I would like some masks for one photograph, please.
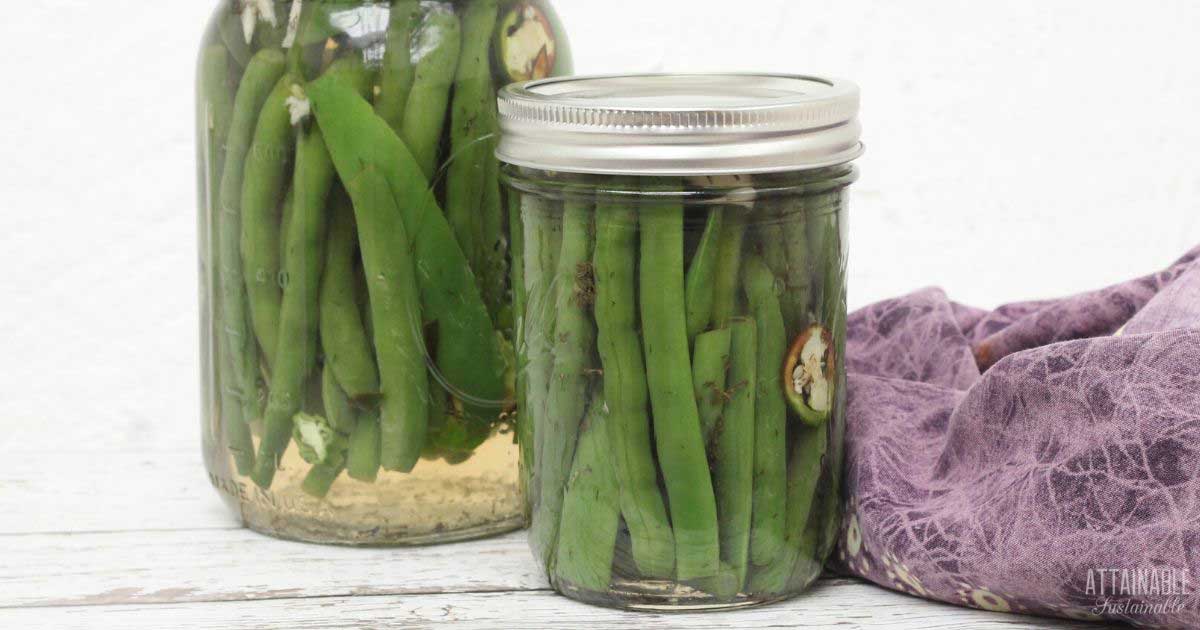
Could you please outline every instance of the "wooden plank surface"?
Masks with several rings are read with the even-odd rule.
[[[724,613],[682,614],[654,614],[621,612],[576,603],[546,591],[300,598],[287,597],[253,602],[204,602],[156,605],[78,606],[0,610],[0,627],[30,630],[64,630],[106,627],[139,630],[178,628],[205,630],[234,630],[358,628],[425,628],[448,625],[465,630],[586,628],[590,630],[659,629],[723,630],[732,627],[763,628],[855,628],[887,630],[929,630],[967,628],[974,630],[1010,630],[1020,628],[1059,628],[1101,630],[1105,626],[1064,622],[959,609],[922,601],[855,582],[841,580],[824,582],[805,595],[783,604]]]
[[[1101,627],[968,610],[927,602],[847,579],[824,580],[813,591],[790,602],[732,613],[672,615],[622,613],[579,604],[553,594],[533,561],[523,533],[454,545],[400,549],[357,549],[299,544],[271,539],[240,528],[207,483],[198,449],[162,451],[14,453],[0,474],[0,628],[246,628],[321,628],[428,627],[450,623],[462,628],[619,628],[829,627],[852,628],[1094,628]]]
[[[523,533],[452,545],[391,549],[358,549],[278,541],[246,530],[200,530],[62,535],[0,536],[0,556],[8,568],[0,573],[0,606],[71,606],[134,603],[211,602],[314,597],[543,590],[548,587],[533,560]]]
[[[0,534],[72,533],[188,529],[228,529],[240,526],[235,517],[226,510],[209,484],[200,452],[198,430],[192,431],[192,447],[172,450],[146,451],[121,449],[80,451],[19,451],[6,453],[0,471]]]
[[[207,481],[198,447],[165,450],[121,448],[137,419],[113,423],[90,448],[56,451],[40,450],[51,438],[26,432],[31,449],[9,451],[0,478],[0,628],[217,628],[228,630],[259,628],[422,628],[450,623],[463,628],[558,628],[567,627],[722,628],[731,626],[805,628],[1095,628],[1102,627],[968,610],[927,602],[851,580],[825,580],[809,594],[782,604],[721,614],[662,615],[622,613],[579,604],[553,594],[533,561],[523,533],[454,545],[400,549],[351,549],[278,541],[240,528]]]

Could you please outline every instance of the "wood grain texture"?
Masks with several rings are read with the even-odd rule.
[[[734,612],[678,615],[621,612],[579,604],[545,591],[508,593],[475,593],[287,599],[277,599],[258,602],[107,606],[0,610],[0,627],[63,630],[109,627],[131,630],[156,630],[169,627],[203,630],[263,630],[283,627],[297,629],[360,628],[425,628],[449,625],[462,630],[586,628],[590,630],[658,629],[721,630],[732,627],[777,628],[825,628],[899,630],[928,630],[962,628],[977,630],[1007,630],[1022,628],[1104,629],[1101,625],[1060,622],[1029,617],[997,615],[924,602],[856,582],[838,580],[822,583],[803,597],[776,605]]]
[[[190,530],[69,535],[0,536],[0,554],[7,568],[0,572],[0,606],[62,606],[235,601],[314,597],[540,590],[548,588],[530,553],[523,533],[459,544],[401,549],[361,549],[303,544],[271,539],[246,530]]]
[[[192,431],[193,446],[169,451],[139,451],[116,448],[109,451],[6,452],[0,472],[0,534],[70,533],[186,529],[231,529],[240,525],[236,518],[226,510],[209,484],[200,452],[198,431]],[[55,429],[50,425],[45,430],[52,433]]]

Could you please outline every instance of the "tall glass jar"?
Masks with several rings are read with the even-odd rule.
[[[546,0],[375,1],[365,0],[231,0],[221,2],[204,37],[198,71],[198,110],[204,451],[211,482],[248,527],[282,537],[337,544],[418,544],[470,538],[518,528],[524,522],[512,418],[514,369],[511,294],[507,279],[508,218],[494,153],[497,124],[495,89],[506,83],[568,72],[571,56],[557,18]]]
[[[803,77],[743,75],[583,77],[508,87],[501,95],[503,173],[514,198],[513,266],[519,331],[522,467],[532,514],[531,547],[558,592],[584,601],[629,609],[672,610],[738,607],[787,598],[817,579],[837,532],[843,425],[847,189],[857,176],[851,161],[859,155],[858,91],[848,83]]]

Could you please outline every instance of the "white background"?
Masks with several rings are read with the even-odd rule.
[[[764,70],[838,75],[861,83],[868,154],[861,162],[863,176],[853,193],[851,293],[853,306],[935,283],[963,301],[984,306],[1093,288],[1163,267],[1200,240],[1200,5],[1193,0],[1131,2],[1022,0],[998,2],[737,0],[558,0],[582,72]],[[140,418],[132,443],[177,442],[181,422],[193,432],[198,383],[192,74],[201,31],[213,3],[206,0],[8,0],[0,25],[0,376],[0,448],[75,448],[114,418]],[[73,428],[56,444],[35,445],[31,427],[50,418]],[[96,401],[82,417],[58,418],[66,401]]]

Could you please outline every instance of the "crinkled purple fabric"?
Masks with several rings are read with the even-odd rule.
[[[884,586],[918,596],[985,609],[1087,619],[1108,619],[1165,627],[1200,628],[1200,263],[1200,247],[1165,271],[1102,290],[1062,299],[1010,305],[988,312],[956,304],[938,289],[927,289],[865,308],[849,317],[847,359],[849,378],[846,448],[847,510],[837,556],[842,569]]]

